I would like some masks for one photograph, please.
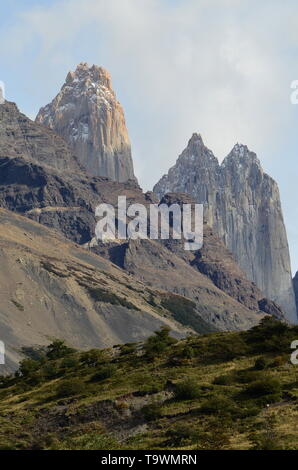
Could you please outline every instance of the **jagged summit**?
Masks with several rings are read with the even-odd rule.
[[[206,189],[203,184],[198,187],[197,173],[206,174],[215,171],[219,166],[218,160],[214,155],[211,150],[204,145],[201,135],[197,133],[193,133],[189,141],[187,146],[180,155],[177,160],[175,165],[169,169],[168,174],[163,176],[159,182],[155,185],[153,190],[161,200],[161,197],[168,192],[188,192],[181,189],[184,187],[188,187],[191,195],[195,192],[200,191],[200,198],[205,201],[206,197]]]
[[[91,175],[107,177],[112,180],[124,182],[130,179],[135,179],[131,154],[131,148],[122,107],[118,101],[112,87],[110,74],[102,67],[95,65],[89,66],[86,62],[81,62],[74,71],[69,72],[60,91],[51,103],[40,109],[35,121],[52,128],[66,140],[83,166]]]
[[[248,166],[252,164],[255,164],[262,170],[260,162],[256,154],[248,149],[247,145],[242,144],[240,143],[236,143],[228,155],[224,159],[221,166],[225,167],[227,165],[231,164],[241,165],[246,164],[244,165]]]
[[[207,147],[204,143],[201,134],[195,133],[193,133],[192,136],[188,142],[187,148],[182,152],[181,156],[188,158],[190,158],[193,162],[195,159],[197,163],[203,161],[207,158],[207,159],[211,159],[215,161],[217,161],[217,160],[212,151],[209,149]]]
[[[198,143],[204,146],[203,141],[201,134],[199,133],[194,132],[192,135],[192,136],[189,140],[188,145],[197,143],[198,145]]]
[[[265,296],[281,305],[286,313],[289,320],[294,323],[298,322],[291,276],[290,259],[286,232],[284,224],[278,187],[275,181],[264,172],[255,153],[250,151],[246,145],[237,143],[221,165],[211,151],[204,145],[200,134],[193,134],[187,146],[177,160],[175,165],[160,180],[153,189],[159,198],[170,192],[185,193],[191,195],[196,202],[204,204],[204,219],[217,233],[231,252],[249,280],[254,281]]]
[[[100,66],[95,65],[89,66],[86,62],[82,62],[78,64],[75,71],[70,71],[66,78],[66,85],[73,81],[77,79],[81,81],[91,79],[95,82],[99,82],[109,88],[113,87],[112,86],[111,81],[111,77],[108,71],[104,68]]]

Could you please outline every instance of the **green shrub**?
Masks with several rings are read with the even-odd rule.
[[[207,427],[206,432],[202,433],[198,445],[198,449],[207,450],[217,450],[230,448],[230,442],[231,428],[224,423],[221,418],[220,422],[216,419],[212,420]]]
[[[120,348],[120,355],[123,356],[130,354],[134,354],[137,350],[137,343],[126,343],[128,344],[121,345]]]
[[[254,433],[249,436],[249,439],[253,445],[253,450],[282,450],[282,445],[279,439],[278,434],[276,431],[276,425],[277,423],[275,415],[267,415],[262,425],[262,432],[258,434]]]
[[[108,364],[110,365],[103,366],[97,370],[97,372],[91,377],[91,381],[94,382],[102,381],[111,377],[116,373],[117,368],[115,365],[111,364]]]
[[[215,396],[217,397],[212,397],[206,400],[202,405],[200,409],[201,413],[209,415],[238,415],[239,411],[234,402],[227,398],[222,396]]]
[[[40,366],[39,362],[31,359],[25,359],[20,363],[19,370],[20,374],[24,377],[28,377],[32,376],[34,372],[38,370],[40,367]]]
[[[180,356],[181,358],[192,359],[194,356],[195,358],[195,351],[190,345],[186,345],[181,352]]]
[[[281,444],[277,439],[273,437],[269,437],[265,435],[252,435],[250,436],[250,440],[253,444],[252,449],[255,450],[263,450],[268,451],[279,450],[283,449]]]
[[[129,309],[131,309],[140,310],[135,305],[128,301],[123,297],[120,297],[113,293],[101,288],[87,287],[88,291],[92,298],[97,302],[109,303],[113,305],[120,305]]]
[[[157,403],[152,403],[148,405],[147,405],[142,408],[142,412],[144,416],[144,418],[148,421],[153,421],[161,417],[161,405]]]
[[[48,379],[52,379],[57,377],[59,375],[59,371],[57,363],[53,362],[46,362],[43,367],[42,372],[44,376]]]
[[[68,369],[77,368],[79,364],[78,358],[74,356],[68,356],[64,357],[60,365],[60,368],[63,369]]]
[[[148,359],[153,359],[163,354],[166,349],[171,345],[178,341],[170,336],[170,328],[166,327],[167,326],[162,326],[159,330],[155,332],[154,336],[149,337],[145,343],[143,347],[145,354]]]
[[[259,357],[255,362],[254,369],[257,370],[262,370],[266,369],[268,365],[268,361],[266,361],[266,359],[262,357]]]
[[[295,327],[291,327],[285,323],[277,320],[272,317],[264,317],[259,324],[247,332],[243,333],[247,343],[249,346],[252,353],[259,353],[263,354],[267,352],[278,353],[286,353],[288,350],[292,340],[296,339],[297,334]]]
[[[186,379],[185,381],[181,382],[176,385],[175,394],[175,398],[179,400],[187,400],[199,398],[201,395],[201,391],[200,387],[198,383],[192,379]]]
[[[62,358],[66,356],[67,355],[72,354],[76,351],[74,349],[67,346],[64,341],[57,339],[47,347],[46,357],[51,360]]]
[[[253,382],[246,388],[245,393],[249,396],[255,398],[271,395],[279,395],[281,392],[281,386],[277,379],[270,378],[267,378]]]
[[[234,380],[234,378],[230,375],[222,375],[217,377],[213,380],[213,384],[218,385],[229,385],[233,384]]]
[[[214,338],[214,341],[212,343],[212,349],[206,352],[212,362],[223,362],[232,360],[246,355],[248,348],[243,338],[239,335],[231,335],[228,337],[222,337]]]
[[[35,371],[37,372],[33,372],[28,378],[28,383],[33,386],[35,386],[41,383],[44,379],[44,378],[40,373],[39,371]]]
[[[168,444],[173,447],[190,445],[198,442],[201,436],[201,431],[198,429],[191,426],[191,424],[181,424],[183,423],[177,425],[171,429],[167,431],[166,435],[169,439]]]
[[[262,375],[259,371],[255,370],[247,369],[248,370],[243,370],[237,371],[236,375],[235,373],[235,378],[237,382],[242,384],[246,384],[257,381],[258,380],[262,377]]]
[[[80,358],[83,364],[85,364],[91,367],[96,367],[101,364],[105,363],[109,359],[108,356],[104,351],[96,349],[91,349],[91,350],[81,353]]]
[[[84,384],[80,379],[76,378],[72,378],[64,381],[57,386],[57,396],[60,397],[67,397],[80,394],[84,391]]]
[[[168,310],[172,313],[175,320],[186,326],[189,326],[199,333],[204,334],[215,330],[200,317],[196,311],[196,304],[192,301],[184,297],[177,295],[171,295],[161,300],[161,306]]]

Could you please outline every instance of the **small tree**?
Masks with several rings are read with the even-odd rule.
[[[159,331],[155,331],[154,336],[149,337],[144,345],[144,349],[145,353],[148,358],[153,359],[159,356],[172,344],[176,343],[178,341],[170,336],[170,329],[166,326],[162,326]]]
[[[32,375],[39,368],[39,364],[37,361],[30,359],[24,359],[20,364],[19,370],[20,374],[24,377],[28,377]]]
[[[75,351],[74,349],[67,346],[64,341],[57,339],[47,347],[46,357],[51,360],[56,359],[58,359],[64,357],[67,355],[74,353]]]

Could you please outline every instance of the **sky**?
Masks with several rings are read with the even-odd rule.
[[[0,30],[0,80],[5,83],[6,98],[17,103],[22,112],[34,119],[40,107],[48,103],[58,92],[69,70],[74,70],[77,64],[82,61],[103,66],[111,73],[114,89],[125,111],[126,121],[131,141],[136,174],[144,190],[149,190],[174,163],[194,131],[200,133],[205,143],[221,161],[237,142],[245,144],[258,155],[264,168],[279,184],[291,255],[293,273],[298,269],[298,208],[296,192],[298,171],[298,105],[291,104],[291,82],[298,79],[298,2],[294,0],[190,0],[38,0],[11,0],[1,3]]]

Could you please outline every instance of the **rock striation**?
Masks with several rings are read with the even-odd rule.
[[[40,109],[35,121],[52,129],[65,139],[85,169],[92,175],[106,177],[114,181],[124,182],[130,179],[135,179],[131,151],[131,147],[126,127],[123,109],[117,99],[112,87],[110,75],[104,68],[94,65],[89,67],[87,63],[80,63],[74,72],[69,72],[60,91],[51,103]]]
[[[168,192],[188,193],[197,202],[204,204],[204,217],[209,226],[213,228],[234,256],[236,261],[248,279],[254,282],[266,297],[278,303],[286,313],[287,319],[294,323],[298,321],[292,284],[289,251],[286,232],[284,224],[278,187],[276,182],[264,172],[255,153],[251,152],[245,145],[237,144],[220,165],[213,153],[204,144],[200,135],[194,133],[186,148],[179,157],[175,165],[161,179],[154,187],[154,191],[160,199]]]

